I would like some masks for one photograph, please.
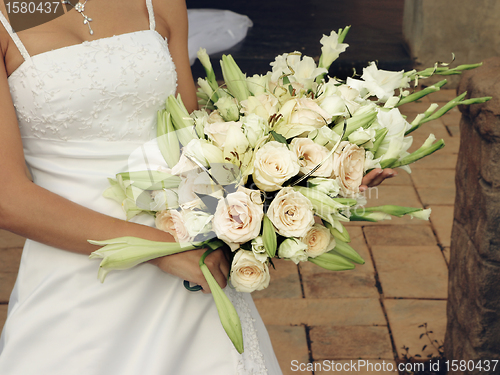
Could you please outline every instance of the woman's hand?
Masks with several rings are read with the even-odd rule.
[[[360,188],[361,193],[366,190],[370,187],[378,186],[380,184],[387,178],[389,178],[397,176],[397,172],[392,169],[388,168],[386,169],[376,168],[364,176]]]
[[[196,249],[155,259],[150,262],[155,264],[163,271],[178,277],[182,279],[201,286],[203,293],[211,293],[209,286],[199,266],[199,261],[207,249]],[[227,285],[227,279],[230,269],[230,265],[222,249],[218,249],[207,256],[204,263],[205,263],[219,285],[223,288]]]

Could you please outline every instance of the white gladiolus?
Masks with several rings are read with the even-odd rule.
[[[348,140],[352,143],[367,148],[373,147],[373,143],[375,140],[376,131],[375,130],[370,128],[366,129],[362,128],[358,128],[348,136]]]
[[[330,36],[324,35],[321,40],[320,39],[322,54],[320,60],[320,66],[326,68],[327,68],[339,57],[340,53],[344,52],[348,46],[348,44],[338,42],[339,35],[335,31],[331,31]]]
[[[306,91],[311,89],[315,78],[320,75],[328,72],[326,68],[317,67],[312,57],[304,56],[302,60],[297,62],[293,67],[294,71],[293,77],[295,81],[302,85]]]
[[[394,72],[383,70],[379,70],[374,62],[371,62],[369,66],[363,69],[363,74],[361,78],[365,81],[365,86],[370,93],[376,96],[380,101],[385,102],[394,95],[395,90],[399,88],[404,88],[408,87],[410,78],[403,75],[404,71]]]
[[[430,217],[431,211],[431,209],[430,208],[419,211],[407,214],[412,218],[415,218],[428,221]]]

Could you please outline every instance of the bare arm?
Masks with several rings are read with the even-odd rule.
[[[175,65],[178,77],[178,82],[177,93],[180,93],[183,101],[188,111],[190,112],[198,108],[195,85],[193,79],[189,62],[188,49],[188,21],[185,0],[164,0],[155,2],[155,10],[158,14],[161,22],[163,22],[167,29],[169,50]]]

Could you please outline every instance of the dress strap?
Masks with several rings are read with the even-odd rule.
[[[0,10],[0,21],[3,25],[6,30],[9,34],[9,35],[12,39],[19,50],[22,56],[25,60],[30,60],[31,58],[28,52],[18,36],[12,28],[9,22],[2,12]]]
[[[152,0],[146,0],[146,3],[148,11],[150,24],[150,30],[154,30],[156,29],[156,25],[155,20],[153,7],[152,2]]]

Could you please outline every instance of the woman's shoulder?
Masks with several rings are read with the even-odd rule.
[[[10,39],[9,34],[6,29],[2,23],[0,23],[0,48],[2,55],[3,58],[5,58],[6,53],[9,43]],[[4,17],[8,20],[8,15],[4,0],[0,0],[0,11]]]
[[[169,40],[171,36],[183,31],[187,27],[187,19],[186,0],[164,0],[162,1],[153,1],[155,14],[157,19],[157,27],[161,28],[165,31],[165,35]]]

